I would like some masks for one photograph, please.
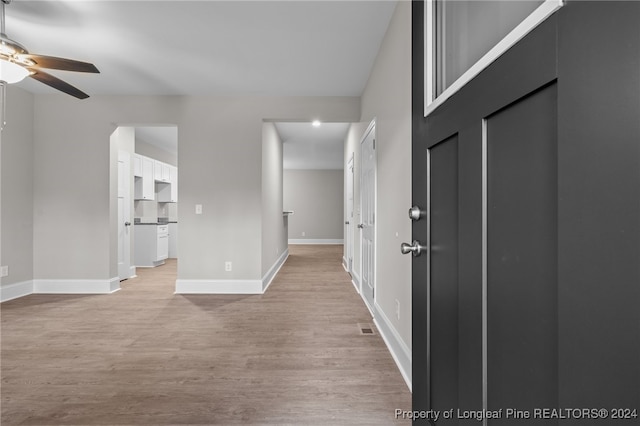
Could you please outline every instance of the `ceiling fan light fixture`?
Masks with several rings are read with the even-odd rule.
[[[3,59],[0,59],[0,81],[10,84],[18,83],[28,76],[31,73],[25,68],[12,62],[7,61]]]
[[[16,49],[12,46],[8,44],[3,41],[0,45],[0,54],[8,56],[12,56],[16,54],[17,53]]]

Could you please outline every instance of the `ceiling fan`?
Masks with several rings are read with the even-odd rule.
[[[60,79],[43,71],[42,69],[52,69],[77,72],[92,73],[99,73],[99,71],[93,64],[69,59],[33,54],[29,53],[25,47],[8,37],[5,32],[5,5],[10,4],[12,0],[0,0],[0,22],[1,26],[0,37],[0,79],[2,84],[16,82],[28,76],[49,86],[79,99],[87,99],[89,95]]]

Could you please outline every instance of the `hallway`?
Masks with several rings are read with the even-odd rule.
[[[1,370],[2,374],[2,425],[28,425],[253,424],[338,424],[393,425],[395,409],[410,410],[412,397],[380,335],[361,335],[357,323],[372,323],[370,314],[341,266],[342,246],[290,246],[290,257],[264,295],[173,295],[177,265],[174,261],[153,269],[138,269],[138,278],[123,282],[121,291],[110,295],[32,295],[2,304]]]

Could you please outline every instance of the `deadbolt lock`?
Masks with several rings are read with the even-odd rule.
[[[412,221],[416,221],[420,220],[423,216],[423,212],[420,208],[419,206],[415,205],[410,208],[408,213],[409,217]]]

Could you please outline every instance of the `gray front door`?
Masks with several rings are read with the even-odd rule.
[[[413,225],[413,237],[428,246],[427,253],[413,259],[413,410],[433,410],[417,423],[510,425],[521,424],[613,424],[603,411],[569,413],[572,408],[612,409],[623,406],[640,416],[640,314],[640,141],[640,29],[640,5],[636,2],[588,2],[569,2],[519,42],[432,113],[423,119],[423,2],[413,2],[414,66],[413,201],[427,213]]]

